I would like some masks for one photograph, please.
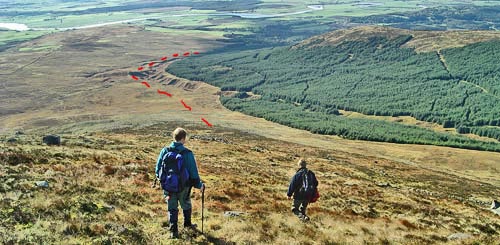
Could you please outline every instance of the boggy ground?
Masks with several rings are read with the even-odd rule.
[[[487,209],[492,197],[499,194],[499,187],[493,184],[455,175],[449,172],[416,166],[386,159],[289,143],[222,127],[207,129],[195,124],[168,123],[90,133],[62,134],[63,146],[49,147],[40,143],[42,135],[33,132],[18,136],[16,143],[7,143],[7,137],[2,137],[0,145],[0,207],[0,241],[5,244],[28,243],[57,243],[61,244],[98,243],[154,244],[165,243],[224,243],[251,244],[263,243],[286,244],[398,244],[475,243],[493,244],[499,239],[500,219]],[[182,240],[169,241],[166,225],[167,213],[160,189],[151,189],[155,161],[160,149],[171,140],[168,135],[178,124],[186,127],[192,134],[187,146],[195,152],[200,173],[207,186],[205,205],[205,235],[181,232]],[[295,162],[301,157],[306,158],[319,180],[320,201],[310,206],[309,213],[312,220],[308,223],[302,223],[290,213],[290,204],[285,195],[288,183],[296,168]],[[201,193],[197,190],[193,190],[194,222],[201,226]],[[452,233],[471,233],[471,238],[459,241],[449,241],[447,237]],[[224,211],[242,211],[242,216],[224,217]],[[49,181],[49,188],[35,187],[35,181]]]

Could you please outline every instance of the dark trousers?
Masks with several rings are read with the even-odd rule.
[[[170,228],[171,231],[177,231],[178,213],[178,207],[179,203],[183,210],[184,218],[184,225],[186,226],[191,224],[191,213],[192,207],[190,195],[191,191],[191,187],[186,187],[181,192],[177,193],[171,193],[167,203],[168,205],[168,209]],[[164,194],[168,195],[167,193]]]
[[[306,217],[306,209],[308,205],[308,200],[293,199],[292,210],[292,212],[297,216],[300,218],[302,218]]]

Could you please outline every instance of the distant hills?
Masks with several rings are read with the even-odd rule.
[[[476,6],[464,1],[463,4],[451,4],[447,6],[440,6],[425,8],[420,11],[384,14],[350,18],[348,22],[356,23],[360,23],[365,25],[370,24],[380,24],[393,27],[416,30],[454,30],[458,29],[465,30],[497,30],[500,25],[500,6],[494,3],[489,6]]]
[[[193,80],[201,80],[219,87],[224,91],[237,91],[230,96],[221,97],[222,102],[227,108],[317,133],[339,135],[345,138],[403,143],[433,144],[465,148],[500,151],[500,143],[478,141],[462,136],[391,122],[361,118],[354,119],[341,116],[338,110],[353,111],[374,116],[410,116],[422,121],[439,123],[446,128],[455,128],[458,133],[471,133],[500,140],[500,65],[500,35],[496,32],[481,31],[443,32],[410,31],[385,27],[360,27],[352,29],[337,31],[314,37],[293,46],[209,55],[194,60],[188,59],[174,63],[168,68],[169,72]]]
[[[306,46],[310,47],[325,46],[336,46],[344,42],[361,41],[365,42],[374,37],[383,37],[391,40],[401,36],[412,36],[409,40],[400,47],[405,48],[412,48],[418,53],[425,52],[438,51],[444,49],[461,47],[470,44],[492,40],[500,40],[500,33],[495,31],[473,30],[438,31],[419,31],[386,27],[382,26],[360,26],[354,28],[338,30],[315,36],[296,44],[295,47],[301,47]]]

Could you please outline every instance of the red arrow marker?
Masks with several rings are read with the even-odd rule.
[[[167,57],[165,56],[160,59],[163,61],[167,60]]]
[[[199,55],[200,53],[196,51],[192,54]]]
[[[147,65],[150,67],[152,67],[155,63],[156,62],[151,62]]]
[[[145,81],[142,81],[144,82],[140,82],[149,88],[152,86],[148,85],[150,84]]]
[[[186,104],[182,99],[181,102],[185,108],[186,108],[190,111],[192,111],[192,108]]]
[[[139,66],[137,70],[140,71],[144,69],[145,68],[141,66],[140,68]]]
[[[158,89],[157,91],[159,94],[163,94],[169,97],[172,97],[172,94],[168,93],[169,92],[163,91]]]
[[[206,119],[202,118],[201,119],[208,127],[212,127],[213,125],[209,123]]]
[[[135,80],[139,80],[139,78],[133,75],[131,75],[131,78]]]
[[[182,55],[184,56],[189,56],[190,54],[191,53],[187,52]]]
[[[176,57],[180,56],[179,55],[178,53],[175,53],[171,56]]]

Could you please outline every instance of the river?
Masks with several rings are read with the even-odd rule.
[[[57,28],[29,28],[26,24],[12,23],[0,23],[0,28],[6,28],[6,29],[19,31],[34,30],[40,31],[41,30],[45,31],[49,30],[59,30],[63,31],[68,30],[83,29],[99,27],[111,25],[141,21],[148,19],[156,19],[172,17],[178,17],[201,16],[234,16],[249,19],[269,18],[280,17],[302,14],[314,11],[318,11],[323,10],[323,5],[309,5],[307,10],[300,11],[287,13],[273,14],[244,13],[240,13],[228,12],[224,13],[202,14],[182,14],[166,16],[150,16],[143,18],[139,18],[116,21],[96,24],[86,25],[73,27]]]

